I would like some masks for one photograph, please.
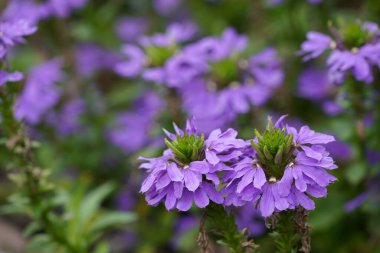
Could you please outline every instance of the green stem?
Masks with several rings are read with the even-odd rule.
[[[251,241],[247,240],[244,232],[238,230],[235,221],[235,217],[231,213],[227,213],[223,206],[215,204],[210,204],[206,209],[206,213],[208,220],[220,243],[225,244],[228,248],[230,253],[244,253],[253,252],[259,247]]]
[[[50,218],[53,207],[48,203],[51,203],[50,199],[44,198],[44,190],[42,189],[40,168],[38,169],[33,158],[33,152],[30,139],[26,135],[22,125],[14,118],[13,111],[13,93],[6,94],[6,89],[0,89],[2,123],[4,134],[8,137],[9,143],[7,146],[10,151],[19,150],[15,153],[18,160],[20,161],[19,166],[22,169],[20,173],[24,174],[25,179],[24,190],[29,201],[32,212],[32,217],[51,238],[55,242],[67,250],[71,253],[85,253],[89,251],[87,250],[72,244],[68,238],[69,235],[64,234],[61,226],[62,222],[57,223],[51,220]]]
[[[298,206],[295,210],[289,211],[285,211],[274,215],[269,219],[270,227],[274,230],[270,235],[274,240],[276,247],[276,253],[295,253],[300,252],[309,253],[311,249],[310,246],[310,242],[309,227],[307,223],[308,214],[307,214],[306,210]]]

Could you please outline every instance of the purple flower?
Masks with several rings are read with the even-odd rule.
[[[57,103],[61,95],[61,89],[55,84],[63,80],[62,65],[60,60],[56,59],[55,60],[51,60],[43,64],[37,66],[32,69],[29,74],[24,88],[15,105],[15,115],[17,119],[24,120],[28,123],[34,125],[40,122],[41,119],[44,114]]]
[[[146,61],[144,52],[138,47],[134,45],[130,44],[126,44],[128,45],[123,46],[122,53],[127,57],[127,61],[120,62],[116,64],[114,68],[115,72],[116,72],[122,76],[127,77],[134,77],[141,73],[143,69],[145,61]]]
[[[312,31],[307,33],[307,41],[303,42],[301,46],[301,53],[305,55],[304,58],[305,61],[315,58],[316,58],[325,52],[328,48],[333,47],[334,43],[334,41],[328,36],[324,34],[317,32]]]
[[[145,36],[138,39],[139,45],[132,44],[128,44],[123,47],[122,52],[127,58],[127,61],[120,61],[114,68],[115,72],[125,77],[135,77],[141,75],[144,80],[158,83],[160,84],[169,79],[169,84],[175,86],[183,78],[178,78],[179,74],[176,71],[186,69],[186,64],[191,64],[197,68],[202,70],[205,66],[198,66],[199,60],[194,57],[190,58],[175,56],[171,61],[167,60],[175,54],[178,43],[184,42],[192,38],[195,34],[197,30],[194,24],[190,22],[182,22],[169,25],[165,33],[157,33],[151,36]],[[195,74],[195,71],[187,68],[186,76]],[[170,74],[175,72],[176,75]],[[170,73],[166,72],[171,71]]]
[[[309,32],[307,35],[307,40],[301,46],[301,52],[304,56],[305,61],[318,57],[330,48],[330,52],[326,62],[328,69],[329,78],[334,81],[334,83],[340,84],[344,81],[344,77],[348,73],[352,74],[356,80],[368,83],[373,82],[373,74],[372,72],[373,66],[380,67],[380,43],[379,30],[376,24],[368,22],[360,23],[357,22],[346,25],[348,26],[343,30],[341,35],[336,29],[333,34],[335,38],[334,40],[328,36],[317,32]],[[355,30],[361,29],[360,33]],[[353,36],[357,36],[357,38],[353,38]]]
[[[0,59],[4,58],[4,57],[11,46],[12,47],[16,45],[16,44],[24,42],[23,36],[27,36],[32,34],[38,29],[34,26],[30,26],[32,25],[26,20],[24,19],[20,19],[12,22],[1,22],[0,20]]]
[[[355,76],[357,80],[366,82],[367,83],[372,83],[373,79],[370,62],[366,60],[365,48],[363,47],[358,50],[353,52],[336,50],[331,53],[327,60],[327,64],[329,68],[329,72],[333,74],[333,73],[339,72],[344,73],[351,69],[353,75]]]
[[[314,69],[308,69],[303,71],[299,77],[298,82],[299,83],[298,90],[298,96],[309,99],[315,101],[320,101],[328,97],[330,93],[332,93],[334,89],[335,85],[329,81],[327,73],[325,71]]]
[[[76,51],[76,60],[77,68],[80,74],[87,77],[100,70],[113,69],[118,61],[118,56],[94,44],[83,44],[79,45]]]
[[[166,209],[170,210],[175,208],[181,211],[186,211],[190,209],[193,202],[200,208],[204,208],[209,204],[210,200],[219,204],[223,203],[223,199],[222,194],[216,190],[220,183],[217,173],[228,169],[222,161],[232,159],[236,155],[231,155],[241,145],[241,141],[235,139],[236,135],[235,131],[231,129],[222,134],[220,130],[213,131],[206,140],[203,135],[199,135],[197,130],[192,121],[188,121],[185,131],[181,130],[174,123],[175,134],[169,132],[165,130],[167,137],[166,143],[169,148],[164,153],[161,157],[153,158],[140,158],[145,162],[140,167],[148,171],[148,175],[141,186],[141,192],[144,193],[148,204],[152,205],[156,205],[160,202],[165,202]],[[205,151],[210,153],[206,156]]]
[[[236,223],[239,230],[244,230],[242,229],[247,228],[250,234],[250,236],[254,237],[259,236],[264,234],[266,229],[265,228],[264,222],[261,217],[259,212],[251,205],[245,205],[236,209]]]
[[[256,139],[251,142],[253,148],[232,165],[233,170],[227,171],[224,176],[224,180],[227,184],[225,191],[228,195],[225,204],[238,206],[243,205],[247,202],[252,202],[257,204],[262,216],[267,217],[271,216],[275,212],[279,212],[288,209],[293,209],[299,205],[310,211],[315,208],[314,203],[310,196],[318,198],[326,196],[327,192],[326,187],[337,179],[325,171],[337,168],[329,154],[322,145],[334,141],[334,137],[316,132],[304,125],[298,132],[295,128],[286,125],[281,128],[283,117],[281,117],[279,121],[274,125],[270,122],[266,131],[261,136],[257,131]]]
[[[246,48],[246,38],[237,34],[234,30],[227,29],[220,38],[212,37],[206,38],[187,47],[183,51],[183,57],[195,57],[200,63],[196,65],[192,64],[186,64],[186,71],[179,71],[174,68],[166,72],[166,75],[175,77],[182,86],[177,86],[182,94],[184,101],[184,106],[189,114],[194,116],[197,120],[203,119],[214,122],[213,127],[217,122],[221,122],[220,126],[216,124],[214,128],[220,127],[232,120],[239,114],[247,113],[252,105],[259,106],[265,104],[277,88],[281,85],[284,78],[284,73],[281,67],[281,63],[275,50],[271,48],[266,49],[259,53],[250,57],[248,60],[241,58],[240,53]],[[207,111],[202,108],[211,108]],[[205,68],[199,68],[205,64]],[[218,117],[218,121],[214,120]]]
[[[0,87],[2,86],[8,82],[17,82],[23,79],[23,74],[21,72],[17,72],[9,73],[3,70],[0,70]]]
[[[111,143],[122,150],[126,153],[132,153],[139,150],[145,146],[149,146],[152,141],[151,131],[155,124],[155,119],[163,107],[164,103],[159,96],[152,92],[147,92],[139,98],[135,103],[131,111],[124,112],[117,115],[115,124],[109,128],[107,135]]]
[[[87,4],[87,0],[50,0],[48,1],[50,2],[46,3],[47,7],[50,11],[51,15],[56,16],[61,18],[65,18],[69,16],[73,10],[79,9],[83,7]]]
[[[146,19],[139,17],[122,17],[117,21],[116,26],[116,31],[118,35],[122,40],[126,42],[130,42],[137,41],[137,39],[143,35],[147,31],[148,27],[148,23]]]
[[[337,115],[342,112],[343,108],[333,100],[336,92],[336,86],[331,78],[326,71],[319,70],[310,68],[301,73],[299,77],[298,84],[298,94],[299,96],[310,100],[318,104],[321,104],[324,111],[327,115],[333,116]]]
[[[46,121],[55,128],[57,133],[62,136],[66,136],[78,132],[82,127],[82,123],[81,125],[80,117],[84,114],[85,110],[85,102],[80,99],[75,99],[70,101],[64,105],[60,111],[56,112],[50,112],[46,117]]]
[[[34,24],[38,23],[41,19],[45,18],[49,15],[48,10],[43,4],[38,4],[33,1],[17,0],[12,0],[14,1],[9,1],[9,3],[6,7],[4,11],[2,13],[2,18],[5,20],[12,21],[16,21],[22,19],[24,19],[31,23],[29,24]]]
[[[189,54],[179,54],[170,58],[166,63],[163,70],[166,81],[169,87],[178,87],[188,84],[194,80],[195,78],[208,70],[208,67],[206,63],[197,57]]]
[[[231,28],[227,28],[222,34],[220,38],[214,37],[208,37],[201,40],[184,48],[184,52],[200,58],[206,61],[210,61],[212,62],[217,61],[234,56],[239,53],[245,50],[247,45],[247,38],[244,36],[238,34],[235,30]]]
[[[182,2],[182,0],[154,0],[153,3],[155,10],[161,15],[166,16],[173,13],[174,11],[178,9],[178,8]]]

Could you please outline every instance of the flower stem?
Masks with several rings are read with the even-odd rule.
[[[215,204],[210,204],[206,209],[206,215],[211,226],[212,230],[217,238],[219,243],[221,243],[227,246],[230,253],[253,253],[259,247],[251,240],[247,240],[246,236],[244,231],[239,231],[235,223],[235,217],[231,213],[227,213],[223,206]]]
[[[274,215],[266,221],[270,223],[269,227],[273,229],[271,235],[274,240],[276,247],[276,253],[295,253],[297,252],[310,253],[311,249],[310,242],[309,227],[307,223],[308,215],[306,210],[301,207],[297,207],[295,210],[282,212]]]

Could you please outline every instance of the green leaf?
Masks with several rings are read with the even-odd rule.
[[[108,195],[115,189],[115,185],[111,183],[107,183],[94,190],[87,195],[84,199],[82,203],[79,208],[79,214],[78,221],[80,225],[83,225],[89,221],[95,214],[98,210],[101,204]]]
[[[103,242],[99,244],[98,244],[95,249],[94,253],[109,253],[110,251],[110,249],[108,244],[104,242]]]
[[[31,223],[25,228],[23,232],[23,236],[28,237],[30,237],[31,236],[41,228],[39,224],[37,222],[33,222]]]
[[[346,178],[351,184],[356,185],[360,183],[364,178],[366,175],[366,170],[368,165],[365,162],[361,161],[357,161],[359,162],[354,162],[350,164],[347,168],[345,172],[345,176]]]
[[[134,213],[126,212],[109,212],[97,218],[97,220],[93,225],[91,229],[93,231],[101,231],[117,225],[121,226],[131,222],[135,221],[137,217]]]

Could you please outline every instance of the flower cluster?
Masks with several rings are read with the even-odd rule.
[[[139,158],[145,162],[140,167],[146,170],[149,174],[142,184],[141,192],[145,194],[147,202],[151,205],[157,205],[160,201],[164,201],[165,205],[168,210],[175,208],[182,211],[186,211],[190,209],[194,201],[198,207],[203,208],[209,204],[210,200],[221,205],[224,200],[222,195],[217,189],[221,182],[217,174],[226,169],[224,162],[233,159],[241,155],[240,149],[245,145],[244,141],[236,139],[237,132],[231,129],[222,133],[219,129],[214,131],[207,138],[199,134],[192,121],[188,121],[184,132],[174,124],[175,134],[165,131],[168,138],[165,141],[168,147],[161,157],[153,158]]]
[[[179,42],[185,42],[192,38],[196,30],[190,23],[171,24],[165,34],[157,34],[150,37],[144,37],[140,39],[140,45],[128,44],[123,47],[123,53],[128,59],[119,63],[115,67],[115,71],[121,75],[128,78],[140,76],[146,81],[164,85],[175,90],[181,95],[185,111],[196,118],[198,126],[205,132],[209,132],[213,129],[225,126],[234,120],[238,114],[248,113],[251,106],[260,106],[266,103],[277,88],[282,85],[284,74],[276,51],[270,47],[257,54],[246,57],[247,45],[248,41],[246,37],[239,34],[234,29],[226,29],[220,37],[211,36],[203,38],[195,42],[179,47]]]
[[[373,79],[372,67],[380,68],[380,31],[378,25],[370,22],[356,22],[348,24],[339,31],[331,27],[333,37],[318,32],[312,31],[307,34],[307,40],[301,46],[301,53],[304,57],[305,61],[318,57],[328,50],[331,51],[327,59],[326,63],[328,67],[329,76],[334,83],[341,84],[346,76],[349,72],[356,80],[371,83]]]
[[[251,106],[260,106],[266,103],[276,89],[282,85],[284,74],[282,70],[280,61],[275,50],[271,48],[266,49],[258,54],[245,57],[246,50],[248,41],[246,37],[238,34],[232,29],[226,29],[220,37],[207,37],[185,47],[182,52],[169,60],[167,75],[172,86],[179,87],[182,94],[185,109],[190,115],[194,115],[202,129],[209,132],[214,128],[223,126],[235,119],[238,114],[248,113]],[[210,108],[208,111],[203,108]]]
[[[175,54],[179,47],[179,44],[190,40],[195,34],[197,30],[194,24],[190,22],[184,22],[180,23],[174,23],[170,25],[164,33],[157,33],[151,36],[143,36],[138,39],[138,44],[127,44],[122,47],[122,52],[126,59],[115,65],[115,72],[124,77],[130,78],[142,75],[141,76],[144,80],[159,83],[163,83],[165,70],[164,64],[169,58]]]
[[[231,129],[223,133],[219,130],[213,130],[207,139],[197,134],[194,125],[189,121],[185,133],[175,126],[176,135],[166,132],[169,139],[165,141],[169,147],[161,157],[150,159],[142,158],[147,162],[142,164],[142,168],[146,169],[149,175],[144,182],[140,192],[146,193],[146,198],[149,204],[155,205],[164,199],[167,210],[176,207],[180,210],[189,210],[193,199],[197,206],[203,208],[209,203],[209,198],[214,202],[228,206],[242,206],[248,203],[252,203],[258,206],[262,216],[267,217],[274,213],[301,206],[308,210],[314,209],[315,205],[310,196],[318,198],[326,196],[327,192],[326,187],[337,179],[326,171],[337,168],[329,154],[322,145],[334,141],[334,137],[316,132],[304,125],[299,131],[292,127],[283,125],[282,117],[274,125],[270,119],[267,128],[262,135],[256,130],[256,137],[250,143],[240,139],[236,139],[237,132]]]

